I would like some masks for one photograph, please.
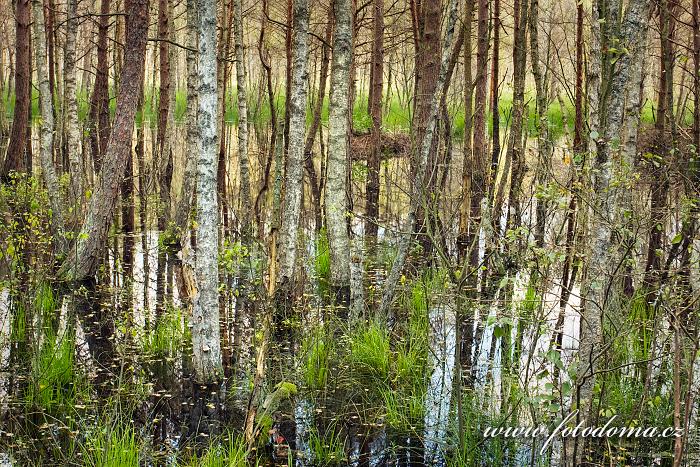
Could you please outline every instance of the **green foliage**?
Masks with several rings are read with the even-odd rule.
[[[202,457],[193,456],[189,463],[183,464],[194,467],[244,467],[249,465],[247,458],[247,448],[243,437],[230,433],[221,440],[214,440],[209,446]]]
[[[331,264],[329,243],[327,233],[324,227],[318,234],[316,242],[316,255],[314,259],[314,264],[316,277],[321,294],[325,295],[328,293],[330,281],[330,262]]]
[[[90,434],[87,438],[82,450],[83,462],[85,466],[94,467],[139,467],[141,458],[139,441],[132,427],[119,424],[115,425],[108,424],[96,427],[95,432]]]
[[[345,439],[340,431],[336,431],[336,427],[333,422],[325,431],[323,435],[320,434],[318,429],[312,429],[309,438],[308,444],[313,457],[313,465],[320,467],[347,465],[347,460],[345,452]]]
[[[55,258],[52,248],[53,239],[50,234],[51,228],[51,212],[47,191],[43,188],[40,180],[36,177],[12,172],[9,183],[0,184],[0,212],[11,214],[0,216],[0,232],[3,232],[3,241],[0,245],[0,264],[8,265],[12,273],[8,279],[15,278],[20,271],[28,271],[32,273],[38,278],[47,277]],[[30,271],[29,265],[24,263],[24,251],[31,251],[35,260]]]
[[[301,353],[303,361],[301,369],[305,385],[310,389],[321,389],[325,388],[328,380],[329,367],[331,356],[334,352],[334,348],[332,336],[327,335],[326,330],[322,327],[318,327],[306,336],[303,340]]]
[[[182,349],[183,343],[189,340],[189,330],[187,327],[181,310],[177,308],[168,307],[164,313],[158,318],[153,329],[144,337],[143,347],[145,354],[161,358],[173,358],[177,355],[178,351]]]
[[[348,336],[350,353],[347,357],[351,366],[356,372],[357,378],[369,377],[372,381],[384,383],[389,379],[389,365],[390,347],[388,331],[381,325],[375,322],[371,322],[360,327]]]
[[[26,403],[31,407],[39,407],[50,413],[56,413],[58,409],[70,410],[76,402],[83,384],[82,380],[78,375],[75,366],[75,346],[74,339],[71,335],[67,335],[57,341],[48,336],[35,358],[32,367],[29,386],[26,393]]]

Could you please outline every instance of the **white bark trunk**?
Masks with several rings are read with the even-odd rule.
[[[331,257],[330,280],[333,287],[348,288],[350,279],[350,252],[348,232],[348,214],[347,191],[349,131],[349,111],[350,67],[352,56],[352,2],[348,0],[337,0],[333,1],[336,21],[332,57],[329,114],[327,179],[325,201],[326,224]]]
[[[289,139],[282,213],[283,218],[280,231],[278,257],[279,265],[279,272],[277,280],[279,284],[291,282],[294,274],[297,252],[297,240],[301,206],[303,175],[305,125],[307,96],[307,64],[309,52],[308,41],[309,8],[308,0],[295,0],[293,7],[293,27],[294,31],[293,48],[292,82],[289,103]]]
[[[247,83],[245,65],[245,53],[243,33],[243,15],[242,0],[234,0],[233,4],[234,12],[234,38],[236,61],[237,93],[238,107],[238,148],[240,179],[240,197],[242,233],[244,238],[249,239],[252,233],[251,193],[248,145],[248,120],[247,97]]]
[[[577,375],[580,416],[586,426],[593,409],[592,400],[597,372],[600,366],[600,353],[603,340],[603,314],[611,298],[610,291],[614,292],[614,277],[609,275],[615,271],[618,259],[612,244],[612,233],[620,210],[629,208],[615,203],[614,186],[610,183],[619,176],[619,170],[615,170],[614,162],[617,158],[613,153],[622,151],[621,136],[625,106],[625,90],[635,69],[635,60],[641,60],[641,56],[631,53],[629,49],[634,49],[646,35],[648,12],[651,0],[632,0],[620,28],[620,46],[629,50],[615,61],[613,73],[606,100],[601,108],[599,98],[599,89],[602,52],[599,45],[599,24],[595,15],[596,9],[594,5],[592,58],[588,81],[594,86],[589,90],[592,130],[591,143],[596,155],[592,169],[592,204],[589,216],[590,242],[587,256],[589,260],[581,288],[583,301]],[[567,453],[568,464],[580,463],[584,449],[577,448],[574,459],[570,448]],[[601,116],[605,116],[605,125],[598,130]]]
[[[42,121],[41,126],[40,157],[42,170],[48,193],[52,212],[52,224],[54,241],[60,254],[66,251],[66,240],[64,234],[64,225],[62,213],[63,205],[61,201],[60,187],[53,163],[53,150],[55,127],[53,111],[52,96],[48,75],[44,13],[42,1],[33,0],[35,43],[35,54],[40,95],[40,104]]]
[[[196,380],[201,383],[210,384],[218,382],[223,374],[221,357],[219,323],[218,272],[218,224],[219,214],[217,194],[217,178],[218,118],[217,91],[216,4],[215,0],[200,0],[200,23],[198,72],[199,83],[199,110],[197,118],[199,128],[201,149],[197,156],[197,248],[195,264],[195,272],[197,284],[192,320],[193,360]]]
[[[68,0],[67,22],[64,63],[65,95],[64,103],[65,107],[65,121],[68,157],[70,166],[72,197],[71,202],[80,206],[84,192],[84,175],[81,158],[80,147],[80,134],[78,126],[78,114],[76,90],[76,37],[78,25],[77,12],[77,0]]]

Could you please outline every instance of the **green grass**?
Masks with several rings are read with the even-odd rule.
[[[374,382],[379,383],[386,383],[389,377],[390,348],[388,331],[381,325],[375,322],[371,322],[360,327],[349,335],[349,353],[347,357],[352,368],[356,371],[355,375],[359,378],[368,377]]]
[[[98,426],[95,433],[88,436],[86,444],[82,450],[83,464],[87,467],[139,467],[141,459],[139,440],[132,427],[119,424],[115,425],[107,424],[108,425]]]
[[[194,456],[185,463],[179,465],[197,467],[244,467],[250,465],[247,460],[247,450],[245,442],[242,436],[231,433],[219,440],[214,440],[208,447],[201,457]]]
[[[331,264],[329,243],[327,233],[324,227],[318,234],[316,241],[316,255],[314,259],[314,268],[316,277],[321,295],[325,296],[329,292],[330,276],[330,264]]]
[[[312,429],[309,438],[309,447],[313,457],[313,465],[320,467],[347,465],[346,461],[345,446],[345,439],[340,431],[336,431],[336,425],[333,423],[326,429],[324,434],[320,434],[318,429]]]
[[[319,390],[325,388],[328,381],[328,377],[330,366],[330,360],[335,350],[332,336],[328,335],[323,327],[318,327],[303,339],[301,356],[303,356],[302,370],[303,380],[307,388]]]
[[[547,117],[550,135],[555,140],[561,138],[567,130],[573,133],[574,115],[573,103],[565,96],[563,109],[557,99],[551,102],[547,110]],[[397,96],[392,95],[391,100],[384,105],[382,128],[390,131],[409,132],[411,125],[411,109],[402,103]],[[159,93],[157,88],[150,87],[145,90],[143,107],[137,112],[136,124],[155,127],[157,123]],[[353,122],[355,130],[368,131],[372,125],[368,112],[367,93],[361,92],[355,96],[353,111]],[[273,113],[266,99],[261,100],[259,109],[254,107],[254,99],[249,99],[249,120],[264,124],[269,123]],[[527,91],[525,99],[527,105],[526,126],[529,137],[537,137],[537,122],[534,91]],[[499,120],[504,134],[512,112],[512,94],[503,91],[499,100]],[[460,103],[451,107],[449,111],[453,118],[452,133],[455,138],[463,137],[465,125],[464,107]],[[236,91],[232,90],[226,95],[224,121],[229,124],[238,124],[238,113]],[[175,106],[174,117],[176,122],[181,123],[185,121],[187,103],[186,89],[180,88],[175,91]],[[79,120],[84,123],[88,120],[90,94],[82,89],[78,89],[78,106]],[[655,104],[647,98],[641,110],[641,122],[649,125],[655,121]],[[7,117],[11,119],[14,111],[15,98],[13,93],[9,92],[2,96],[1,104],[5,109]],[[32,119],[36,121],[40,115],[38,89],[32,89]],[[280,92],[275,98],[275,107],[278,113],[283,111],[286,97]],[[321,122],[327,125],[329,101],[327,97],[322,104]],[[692,121],[692,109],[690,105],[680,121],[682,125],[690,125]],[[110,116],[114,116],[116,101],[114,90],[110,88]],[[310,103],[307,107],[307,125],[311,124],[313,117],[313,110]],[[492,123],[490,112],[487,112],[488,135],[492,135]],[[56,108],[60,107],[61,103],[57,97]]]
[[[50,413],[54,413],[60,409],[70,411],[80,393],[82,382],[75,367],[75,346],[73,336],[65,336],[57,342],[55,338],[47,337],[37,356],[35,357],[30,378],[30,382],[26,396],[26,402],[31,407],[39,407]]]
[[[181,310],[177,308],[168,307],[163,315],[158,318],[154,328],[144,337],[143,348],[145,354],[162,358],[171,358],[176,356],[179,350],[181,350],[183,343],[188,341],[188,329],[184,320]]]

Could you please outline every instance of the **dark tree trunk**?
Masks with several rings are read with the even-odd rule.
[[[114,127],[103,159],[103,169],[109,174],[124,174],[130,155],[135,116],[144,78],[145,55],[148,21],[148,0],[130,0],[125,4],[129,13],[127,21],[125,50],[124,54],[125,60],[121,78]],[[101,177],[90,200],[84,223],[75,248],[63,264],[62,270],[64,277],[77,281],[94,276],[106,244],[109,230],[119,193],[121,177]]]
[[[464,81],[465,89],[464,93],[465,113],[464,146],[463,151],[462,182],[463,188],[460,214],[459,235],[457,241],[458,260],[462,264],[470,249],[469,240],[470,194],[472,163],[473,102],[474,86],[472,75],[472,42],[474,11],[474,0],[466,0],[466,10],[464,52]]]
[[[3,182],[7,182],[10,172],[28,172],[31,167],[31,146],[29,125],[31,116],[31,57],[29,44],[30,40],[31,4],[30,0],[16,0],[15,7],[16,30],[15,43],[15,72],[14,76],[15,90],[15,103],[12,128],[6,156],[2,169],[1,177]]]
[[[650,292],[655,288],[658,282],[662,259],[663,240],[666,236],[665,219],[669,188],[668,169],[665,162],[675,145],[675,122],[673,107],[674,45],[675,19],[674,12],[676,4],[674,0],[660,0],[659,5],[660,35],[660,68],[656,119],[655,126],[659,143],[657,149],[661,158],[660,163],[652,168],[650,205],[650,227],[645,272],[643,282],[646,289]]]
[[[108,39],[110,0],[101,0],[100,15],[98,21],[97,62],[93,93],[91,97],[89,118],[90,126],[90,143],[95,174],[101,173],[102,161],[110,135],[109,108],[109,87]]]
[[[383,38],[384,32],[384,0],[373,0],[373,39],[371,55],[370,76],[370,91],[368,109],[372,122],[372,146],[367,163],[368,171],[366,185],[366,211],[365,232],[370,248],[369,257],[373,256],[377,239],[379,210],[380,182],[381,140],[382,110],[383,82],[384,52]]]
[[[158,229],[161,234],[167,230],[170,218],[171,206],[170,188],[172,181],[173,167],[172,154],[169,135],[168,120],[172,110],[170,106],[171,100],[171,82],[169,44],[163,40],[159,42],[159,91],[158,128],[156,141],[158,158],[159,207],[157,216]],[[160,241],[158,247],[156,282],[156,317],[161,316],[165,309],[167,250],[167,245]],[[158,0],[158,37],[162,39],[169,39],[170,35],[170,16],[168,0]]]
[[[425,2],[416,2],[418,33],[416,47],[416,92],[415,96],[416,108],[413,119],[414,145],[413,155],[417,158],[420,153],[427,129],[431,108],[431,101],[436,92],[437,79],[440,69],[440,41],[441,37],[440,26],[442,10],[442,0],[432,0]],[[431,237],[428,233],[430,229],[429,223],[435,224],[434,218],[436,214],[429,204],[427,211],[421,205],[417,211],[416,230],[418,234],[418,238],[423,250],[422,258],[430,258],[433,248]],[[432,143],[428,157],[425,177],[422,184],[428,190],[433,191],[436,183],[435,170],[437,163],[437,150],[439,138],[432,138]],[[411,169],[414,174],[418,164],[418,160],[413,160]]]
[[[527,50],[527,44],[526,40],[529,0],[516,0],[514,12],[515,27],[513,49],[513,64],[514,86],[512,122],[507,149],[507,159],[511,161],[511,182],[509,195],[507,225],[506,229],[517,229],[521,222],[521,209],[522,185],[525,169],[523,138],[523,123],[525,112],[525,101],[524,97]],[[494,210],[494,216],[500,216],[499,202]],[[495,224],[499,221],[495,219]]]
[[[317,174],[313,160],[313,147],[316,135],[319,131],[324,100],[326,92],[331,54],[329,44],[331,43],[334,20],[333,7],[332,3],[329,7],[328,17],[325,35],[325,44],[321,44],[322,50],[321,67],[320,72],[318,97],[315,103],[312,123],[306,138],[304,150],[304,163],[306,172],[309,178],[315,218],[315,226],[317,230],[320,230],[323,224],[321,204],[321,187],[319,179],[319,174]]]
[[[500,155],[500,124],[499,101],[499,70],[500,48],[500,31],[501,27],[500,12],[500,0],[494,0],[493,7],[493,21],[492,26],[493,46],[491,68],[490,98],[492,133],[492,145],[491,164],[489,180],[489,189],[492,200],[495,193],[495,184],[498,172],[499,159]]]

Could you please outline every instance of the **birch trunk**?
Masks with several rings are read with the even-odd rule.
[[[233,0],[234,28],[234,38],[236,61],[237,94],[238,106],[238,149],[240,177],[240,197],[242,231],[244,239],[248,239],[252,234],[251,193],[248,145],[248,118],[247,95],[247,81],[245,65],[245,53],[243,31],[243,15],[242,0]]]
[[[349,145],[348,135],[349,129],[349,77],[352,54],[352,0],[334,0],[336,24],[333,47],[329,112],[328,160],[325,206],[326,223],[331,257],[331,285],[336,288],[339,295],[346,297],[349,293],[350,256],[349,248],[347,188]]]
[[[603,341],[603,314],[610,301],[610,285],[614,279],[608,275],[615,270],[616,255],[612,254],[612,235],[618,211],[629,207],[616,205],[612,183],[616,177],[613,163],[617,158],[621,149],[621,132],[624,119],[625,91],[635,67],[635,60],[641,60],[640,56],[631,52],[642,41],[646,34],[650,4],[650,0],[632,0],[620,28],[620,45],[628,50],[619,56],[614,63],[614,72],[608,88],[607,98],[592,123],[598,124],[601,114],[605,117],[601,135],[592,133],[591,140],[594,145],[596,157],[592,169],[592,204],[589,219],[590,239],[587,255],[588,261],[586,274],[581,287],[582,298],[581,325],[577,378],[578,384],[577,398],[580,418],[587,427],[594,416],[593,391],[601,357],[600,352]],[[589,97],[597,99],[589,104],[592,111],[599,102],[597,85],[600,75],[601,52],[597,25],[596,10],[594,6],[592,56],[588,82],[594,84],[593,93],[589,89]],[[580,465],[585,450],[575,448],[566,453],[571,465]]]
[[[197,291],[194,298],[192,338],[193,342],[193,361],[196,381],[205,384],[213,384],[219,381],[223,374],[220,343],[218,280],[218,245],[219,211],[217,195],[217,168],[218,118],[217,89],[216,4],[215,0],[200,0],[200,18],[198,71],[199,88],[197,120],[200,134],[200,151],[197,155],[197,251],[195,263],[195,271]]]
[[[82,198],[84,191],[84,175],[80,151],[80,134],[78,126],[78,113],[76,89],[76,37],[78,25],[77,12],[77,0],[68,0],[68,17],[66,25],[66,36],[64,62],[65,98],[64,102],[65,108],[65,122],[67,143],[68,159],[70,166],[72,203],[78,206],[82,205]]]
[[[51,219],[54,241],[59,255],[65,252],[67,248],[63,220],[63,206],[58,178],[55,169],[53,159],[53,148],[55,128],[52,98],[47,66],[46,39],[45,25],[43,4],[38,0],[33,0],[34,28],[36,47],[35,55],[36,59],[37,75],[40,94],[40,106],[42,119],[41,124],[40,157],[43,176],[45,181],[52,211]]]
[[[308,41],[309,19],[309,7],[308,0],[294,0],[293,7],[293,22],[294,28],[292,73],[289,103],[289,122],[288,151],[286,165],[285,187],[283,201],[283,220],[280,231],[278,255],[279,268],[277,280],[278,284],[289,284],[293,279],[297,254],[297,240],[301,207],[304,155],[304,142],[307,92],[307,64],[309,53]]]

